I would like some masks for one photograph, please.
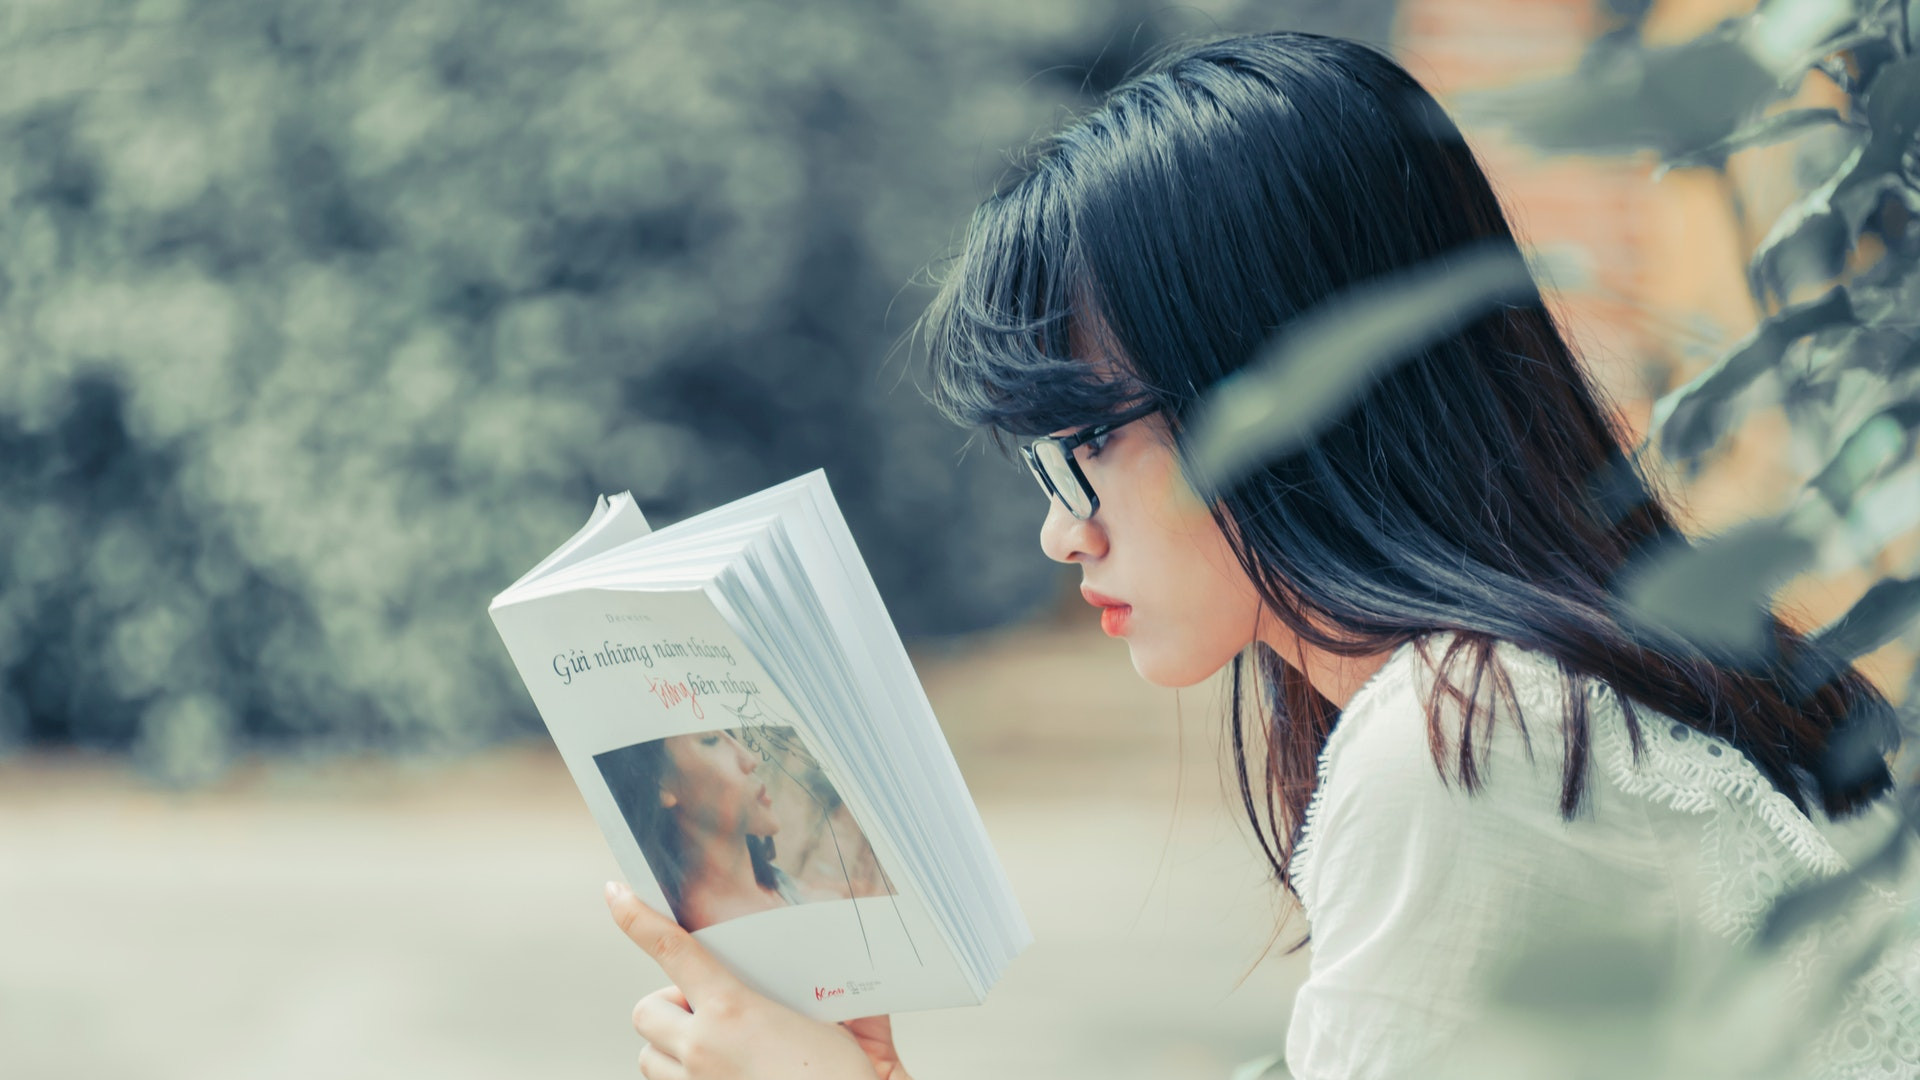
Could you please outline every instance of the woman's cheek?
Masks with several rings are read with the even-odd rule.
[[[1232,660],[1252,639],[1253,613],[1258,603],[1248,604],[1241,597],[1196,590],[1187,598],[1191,601],[1176,612],[1162,612],[1160,618],[1140,622],[1138,637],[1128,639],[1137,646],[1134,655],[1136,671],[1155,685],[1174,688],[1189,687],[1206,681]]]

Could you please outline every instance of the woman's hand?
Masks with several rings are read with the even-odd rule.
[[[909,1080],[893,1047],[888,1017],[870,1017],[838,1025],[812,1020],[747,988],[677,923],[646,906],[627,887],[609,882],[606,900],[620,928],[658,963],[676,985],[645,996],[634,1008],[634,1028],[648,1043],[639,1056],[640,1071],[647,1080],[780,1080],[790,1077],[829,1080]]]

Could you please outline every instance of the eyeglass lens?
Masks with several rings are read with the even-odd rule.
[[[1092,500],[1069,461],[1067,453],[1055,442],[1041,440],[1032,446],[1032,463],[1045,473],[1046,479],[1067,508],[1076,517],[1082,519],[1089,517],[1093,510]]]

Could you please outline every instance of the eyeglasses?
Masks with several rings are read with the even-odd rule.
[[[1085,429],[1068,436],[1038,438],[1019,448],[1036,481],[1051,498],[1057,498],[1077,520],[1089,520],[1099,509],[1099,499],[1080,467],[1074,452],[1080,446],[1157,411],[1153,408]]]

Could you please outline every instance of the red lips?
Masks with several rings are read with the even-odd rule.
[[[1130,616],[1131,606],[1124,602],[1089,589],[1083,586],[1081,590],[1083,597],[1092,605],[1102,608],[1101,625],[1104,632],[1111,636],[1120,636],[1124,634]]]

